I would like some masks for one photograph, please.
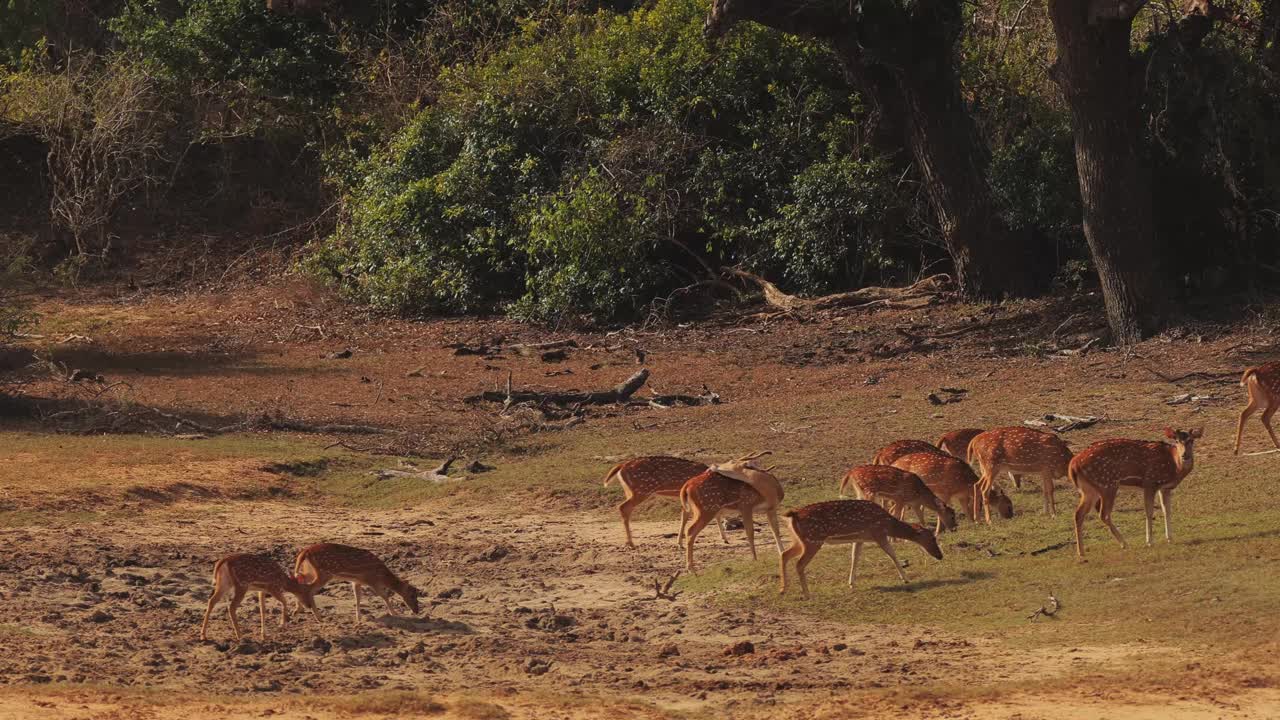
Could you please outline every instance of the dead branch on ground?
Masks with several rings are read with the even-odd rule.
[[[760,288],[767,304],[785,312],[816,311],[836,308],[859,307],[916,308],[936,302],[940,295],[952,288],[952,280],[947,274],[938,274],[923,279],[907,287],[899,288],[871,286],[852,291],[827,295],[815,298],[803,298],[783,292],[776,285],[762,277],[738,268],[724,267],[721,272],[749,281]]]
[[[407,478],[439,483],[463,479],[465,478],[452,478],[448,476],[448,470],[451,464],[455,462],[457,458],[451,455],[445,461],[435,468],[427,470],[404,470],[384,469],[374,473],[378,479],[401,478]],[[404,463],[409,467],[413,467],[412,464]]]

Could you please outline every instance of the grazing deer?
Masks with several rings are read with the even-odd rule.
[[[980,497],[978,487],[979,479],[970,466],[963,461],[935,449],[931,451],[907,454],[894,461],[893,466],[915,474],[945,503],[949,504],[955,497],[960,497],[971,522],[976,522],[979,511],[985,503],[993,504],[1001,517],[1007,519],[1013,516],[1012,504],[1007,496],[997,488],[993,488],[987,497]]]
[[[249,592],[257,591],[260,608],[260,638],[265,641],[266,633],[266,615],[264,594],[269,594],[282,604],[281,628],[286,625],[289,615],[289,610],[284,593],[289,593],[298,598],[300,606],[308,608],[314,616],[316,611],[311,588],[290,576],[269,556],[249,554],[233,554],[220,559],[215,563],[213,573],[214,590],[209,600],[201,627],[200,637],[202,641],[207,639],[207,627],[211,613],[218,602],[230,594],[228,612],[236,640],[242,639],[237,619],[237,611],[245,595]]]
[[[913,510],[921,525],[925,524],[924,511],[925,507],[937,514],[937,521],[934,532],[939,535],[944,529],[953,531],[956,527],[956,513],[948,506],[915,474],[892,466],[876,465],[863,465],[851,469],[842,479],[838,492],[844,496],[846,488],[852,485],[859,499],[888,502],[887,509],[902,520],[907,509]]]
[[[891,465],[899,458],[905,455],[920,452],[931,452],[938,453],[942,452],[936,447],[923,440],[908,439],[896,441],[880,449],[875,455],[872,461],[873,465]]]
[[[603,483],[606,487],[616,479],[624,490],[625,500],[618,506],[625,532],[627,547],[635,549],[630,525],[631,515],[639,505],[654,495],[674,498],[678,496],[681,488],[689,479],[705,471],[708,465],[679,458],[663,456],[646,456],[632,459],[614,466],[605,477]],[[717,522],[723,542],[728,543],[723,521],[718,518]]]
[[[969,445],[967,459],[970,465],[977,464],[981,470],[980,490],[984,495],[994,488],[996,477],[1005,472],[1014,475],[1037,475],[1041,478],[1044,512],[1048,515],[1056,515],[1056,504],[1054,494],[1054,480],[1066,476],[1072,453],[1066,443],[1053,433],[1019,426],[990,429],[974,437]]]
[[[851,564],[848,584],[851,589],[854,585],[856,569],[863,542],[876,542],[892,560],[903,583],[909,582],[895,554],[890,538],[898,538],[912,541],[920,545],[933,557],[940,560],[943,556],[934,534],[923,526],[902,522],[875,503],[865,500],[832,500],[813,504],[784,513],[793,542],[780,557],[781,593],[785,595],[787,588],[787,562],[793,558],[804,598],[810,599],[805,568],[825,543],[841,544],[852,543]]]
[[[686,568],[690,573],[694,573],[693,546],[699,533],[713,520],[725,514],[736,513],[740,515],[753,559],[757,557],[754,539],[754,512],[763,510],[767,515],[778,552],[783,552],[777,510],[784,496],[782,485],[771,473],[772,468],[760,468],[752,462],[764,453],[758,453],[723,465],[713,466],[686,482],[679,494],[681,509],[681,527],[679,536],[686,550]]]
[[[367,587],[383,600],[390,615],[396,615],[389,599],[391,591],[399,595],[415,616],[419,611],[419,589],[399,578],[374,554],[366,550],[338,544],[323,543],[310,546],[299,552],[295,561],[295,574],[299,581],[308,584],[312,593],[316,592],[332,580],[351,582],[354,597],[356,622],[360,621],[360,586]]]
[[[1254,413],[1261,410],[1261,422],[1267,431],[1275,447],[1280,450],[1280,441],[1271,425],[1271,419],[1280,407],[1280,360],[1246,370],[1241,378],[1241,385],[1247,389],[1249,397],[1248,404],[1240,413],[1235,444],[1234,454],[1239,455],[1241,439],[1245,422]]]
[[[1149,546],[1152,540],[1153,499],[1158,497],[1164,519],[1166,540],[1171,541],[1170,517],[1172,492],[1194,468],[1194,442],[1203,436],[1203,429],[1181,430],[1165,428],[1164,433],[1169,442],[1154,442],[1120,439],[1106,440],[1094,443],[1073,458],[1069,464],[1068,477],[1080,493],[1079,504],[1075,512],[1074,525],[1078,558],[1083,562],[1082,526],[1085,518],[1094,508],[1098,509],[1102,521],[1122,547],[1127,548],[1127,544],[1111,520],[1111,514],[1119,487],[1124,486],[1141,487],[1144,495],[1146,541]]]

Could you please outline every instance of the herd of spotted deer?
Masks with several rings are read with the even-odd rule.
[[[1164,428],[1165,442],[1116,439],[1097,441],[1076,455],[1054,433],[1018,426],[985,430],[969,428],[946,433],[936,445],[920,440],[899,440],[879,450],[870,465],[855,466],[840,480],[839,495],[851,488],[859,499],[822,501],[783,513],[793,541],[783,549],[777,512],[784,495],[781,483],[758,461],[767,451],[714,466],[667,456],[638,457],[614,466],[603,480],[606,486],[617,480],[626,495],[619,509],[628,547],[635,548],[629,520],[635,508],[652,496],[678,497],[683,511],[678,541],[685,550],[687,571],[694,572],[693,547],[698,534],[714,520],[726,544],[724,515],[739,514],[752,555],[756,556],[753,513],[766,513],[781,560],[781,593],[787,591],[787,564],[793,559],[804,597],[809,597],[805,568],[824,544],[852,544],[849,584],[852,588],[863,542],[876,542],[893,561],[903,583],[907,581],[890,539],[902,539],[920,544],[933,558],[942,559],[936,536],[958,525],[950,501],[960,498],[971,522],[981,513],[988,524],[992,507],[1006,520],[1014,515],[1011,502],[995,483],[1006,472],[1020,488],[1023,477],[1040,476],[1045,514],[1055,515],[1054,481],[1065,476],[1081,495],[1073,518],[1077,556],[1083,561],[1082,523],[1096,508],[1103,523],[1123,548],[1128,546],[1110,518],[1120,486],[1140,487],[1144,499],[1147,545],[1152,541],[1153,504],[1158,501],[1162,511],[1166,539],[1171,541],[1172,492],[1193,469],[1193,447],[1204,431]],[[296,557],[293,576],[265,555],[237,554],[224,557],[214,565],[214,587],[201,628],[201,640],[206,639],[209,617],[219,600],[229,597],[228,613],[237,640],[241,635],[235,612],[248,592],[258,592],[262,638],[266,631],[265,597],[268,593],[282,604],[282,628],[290,615],[285,593],[290,593],[316,617],[315,593],[331,580],[351,582],[357,622],[360,618],[360,588],[367,587],[382,599],[393,616],[390,594],[396,593],[416,615],[420,591],[394,574],[378,557],[366,550],[327,542],[305,548]],[[1280,365],[1279,361],[1246,370],[1240,381],[1250,398],[1238,421],[1234,452],[1238,455],[1245,421],[1257,411],[1276,449],[1280,444],[1270,420],[1280,408]],[[937,515],[934,530],[924,527],[926,508]],[[902,521],[909,509],[921,524]]]

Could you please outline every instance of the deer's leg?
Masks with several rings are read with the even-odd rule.
[[[688,529],[688,533],[685,539],[686,563],[686,571],[692,574],[696,574],[693,561],[693,547],[697,536],[709,523],[709,519],[705,517],[700,509],[695,508],[692,523]]]
[[[922,506],[918,503],[914,505],[914,512],[917,518],[920,525],[925,525],[926,521]]]
[[[780,554],[780,571],[781,581],[780,594],[785,594],[787,589],[787,563],[794,558],[802,554],[804,550],[804,544],[798,540]]]
[[[730,543],[726,533],[726,525],[725,520],[721,517],[717,517],[717,524],[722,541],[727,545]]]
[[[1021,475],[1016,474],[1012,471],[1008,471],[1007,475],[1008,474],[1016,489],[1020,489],[1022,484],[1022,480]]]
[[[228,606],[228,613],[232,624],[235,640],[240,641],[242,636],[238,624],[237,615],[237,611],[243,599],[244,593],[243,589],[237,588]]]
[[[740,509],[741,516],[747,541],[750,548],[753,560],[758,559],[754,539],[755,530],[754,527],[753,510],[749,503]]]
[[[687,542],[687,526],[690,516],[689,509],[685,503],[685,499],[682,495],[679,500],[681,507],[681,519],[680,530],[678,534],[678,547],[684,547]]]
[[[361,616],[360,588],[358,583],[352,580],[351,585],[353,592],[355,608],[355,618],[357,623],[359,623]]]
[[[260,640],[265,642],[265,623],[266,619],[265,602],[265,593],[262,591],[258,591],[257,596],[258,594],[260,617]]]
[[[766,515],[768,520],[775,544],[775,546],[779,554],[783,553],[783,548],[781,540],[779,522],[776,508],[771,508],[766,511]]]
[[[1103,494],[1100,514],[1103,522],[1123,548],[1127,548],[1126,542],[1114,524],[1111,519],[1111,513],[1115,503],[1116,495],[1116,491],[1112,490]]]
[[[861,556],[862,546],[862,542],[853,542],[851,549],[851,564],[848,584],[851,590],[854,587],[856,571],[856,567]]]
[[[994,485],[995,475],[997,468],[988,469],[983,462],[982,467],[983,472],[979,484],[984,521],[989,525],[991,524],[990,513],[990,504],[988,500],[988,494]]]
[[[1280,403],[1273,403],[1261,414],[1261,421],[1268,433],[1276,449],[1280,449],[1280,441],[1271,425],[1271,419],[1280,407]]]
[[[796,562],[796,567],[797,575],[799,579],[803,596],[807,601],[810,597],[805,569],[821,547],[821,543],[808,543],[803,546],[803,550]]]
[[[635,548],[630,523],[631,515],[634,510],[645,498],[634,496],[629,496],[618,507],[624,529],[626,541],[626,546],[633,549]]]
[[[1093,508],[1098,499],[1096,494],[1090,487],[1079,485],[1080,499],[1074,515],[1074,526],[1077,554],[1078,560],[1083,561],[1084,557],[1082,537],[1084,520]]]
[[[1156,488],[1144,485],[1143,490],[1144,516],[1145,522],[1145,539],[1147,547],[1152,544],[1152,529],[1153,501],[1156,494]]]
[[[282,615],[280,625],[281,628],[286,627],[290,612],[286,597],[282,591],[276,591],[271,594],[282,606]]]
[[[1170,517],[1172,505],[1172,489],[1160,489],[1158,497],[1164,521],[1166,540],[1172,542],[1171,534]]]
[[[1044,497],[1045,509],[1045,513],[1050,516],[1056,516],[1056,511],[1055,488],[1054,479],[1045,474],[1042,478],[1042,489]]]
[[[210,597],[200,630],[200,638],[202,641],[207,640],[207,627],[211,613],[216,605],[223,597],[226,590],[226,586],[218,583]]]
[[[876,541],[879,546],[886,552],[893,562],[901,580],[905,584],[909,582],[899,562],[893,549],[892,544],[887,536],[880,536]]]
[[[373,588],[375,593],[380,597],[386,606],[388,615],[394,617],[398,616],[390,601],[390,593],[388,589],[384,588]]]
[[[1247,405],[1241,412],[1238,421],[1237,433],[1235,443],[1234,454],[1238,455],[1240,448],[1243,430],[1246,421],[1257,410],[1258,406],[1253,390],[1249,388],[1249,401]]]

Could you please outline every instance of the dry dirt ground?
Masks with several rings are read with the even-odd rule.
[[[1098,324],[1096,299],[797,317],[744,317],[644,332],[558,333],[494,320],[407,322],[366,317],[307,287],[282,285],[198,294],[133,296],[105,290],[86,301],[51,295],[41,301],[42,325],[23,347],[45,361],[16,392],[0,431],[0,718],[376,717],[557,718],[761,717],[1082,718],[1280,718],[1275,615],[1248,647],[1203,652],[1186,640],[1110,641],[1104,633],[1035,643],[940,624],[835,620],[685,588],[675,600],[656,598],[652,585],[679,568],[670,509],[634,523],[639,550],[624,550],[612,502],[597,480],[615,458],[658,449],[717,458],[764,446],[778,451],[802,498],[817,498],[839,471],[898,433],[924,434],[1033,408],[1063,412],[1107,383],[1109,430],[1149,434],[1124,392],[1214,394],[1216,399],[1182,401],[1168,410],[1189,421],[1231,422],[1239,369],[1277,352],[1267,312],[1185,326],[1130,353],[1070,354]],[[376,598],[356,622],[349,587],[332,585],[320,596],[321,622],[299,614],[280,630],[278,605],[268,600],[267,640],[259,642],[256,602],[240,608],[245,640],[234,642],[224,607],[214,612],[209,642],[197,640],[215,558],[253,549],[288,563],[296,548],[321,540],[367,546],[425,590],[429,613],[391,618]],[[509,371],[518,389],[608,388],[637,369],[638,348],[661,392],[699,392],[704,382],[726,401],[706,408],[593,408],[576,427],[552,433],[533,409],[508,413],[466,397],[503,386]],[[459,453],[498,464],[498,480],[381,494],[367,470],[396,463],[391,457],[330,447],[336,443],[435,457]],[[241,434],[206,455],[181,449],[224,440],[169,440],[176,416],[219,427],[257,414],[315,424],[368,424],[397,432],[374,436],[275,431]],[[501,347],[568,337],[580,345],[559,362],[501,352],[460,356],[455,345]],[[923,395],[959,381],[994,398],[978,418],[965,418],[965,402],[932,407]],[[726,548],[711,532],[698,543],[701,562],[729,576],[744,553],[740,532]],[[264,470],[274,455],[329,458],[348,478],[327,484],[306,470]],[[101,374],[104,382],[70,383],[53,375],[78,368]],[[1159,379],[1198,371],[1208,391]],[[1274,578],[1274,546],[1264,547],[1257,571]],[[775,558],[767,531],[756,534],[762,559]],[[1226,434],[1218,431],[1213,449],[1228,450]]]

